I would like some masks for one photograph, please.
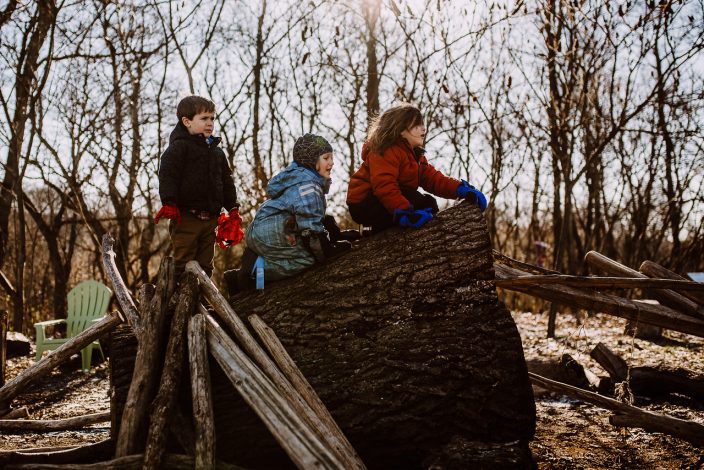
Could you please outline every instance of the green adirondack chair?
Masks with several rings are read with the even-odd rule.
[[[111,290],[107,286],[97,281],[89,280],[78,283],[67,295],[67,318],[40,322],[34,324],[36,332],[36,361],[40,360],[44,351],[55,349],[86,329],[106,314],[112,294]],[[81,350],[83,372],[90,369],[93,348],[97,348],[104,360],[104,356],[99,341],[95,341]],[[66,322],[66,338],[48,338],[45,331],[45,327],[56,325]]]

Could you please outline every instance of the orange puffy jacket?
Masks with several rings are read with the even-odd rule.
[[[429,164],[423,152],[416,156],[413,150],[405,140],[400,139],[397,143],[386,149],[381,156],[370,149],[367,143],[362,146],[362,165],[352,176],[349,183],[347,198],[347,204],[361,203],[371,191],[378,198],[390,214],[398,209],[408,209],[411,204],[402,194],[400,188],[416,190],[419,186],[430,193],[445,198],[452,199],[456,198],[456,190],[462,182],[446,176]]]

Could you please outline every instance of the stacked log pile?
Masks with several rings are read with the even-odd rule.
[[[641,323],[704,338],[704,284],[693,282],[651,261],[645,261],[637,271],[621,264],[593,250],[586,255],[585,261],[591,266],[606,273],[611,277],[591,276],[570,276],[517,261],[495,252],[496,286],[523,293],[568,306],[625,318],[632,322],[635,330]],[[600,343],[591,351],[591,355],[608,374],[607,378],[587,381],[588,371],[571,359],[572,375],[575,367],[579,368],[580,388],[531,374],[533,383],[543,388],[568,395],[614,411],[610,421],[613,425],[623,427],[638,427],[655,432],[664,432],[688,441],[697,446],[704,447],[704,428],[701,424],[645,411],[631,405],[633,395],[663,398],[675,394],[700,402],[704,396],[704,376],[686,369],[674,367],[630,367],[624,360]],[[634,300],[609,293],[601,292],[596,289],[637,289],[645,294],[646,299]],[[583,388],[592,388],[604,394],[619,394],[622,402],[588,391]]]

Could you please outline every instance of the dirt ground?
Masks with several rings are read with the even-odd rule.
[[[647,433],[640,429],[617,429],[608,424],[609,411],[582,402],[536,389],[537,431],[531,447],[538,469],[704,469],[704,451],[679,439],[656,433]],[[687,368],[700,374],[704,372],[704,339],[667,331],[664,340],[653,342],[636,339],[623,334],[626,321],[605,315],[579,316],[561,313],[558,317],[555,339],[546,339],[547,315],[518,312],[513,315],[521,334],[526,358],[530,366],[555,360],[566,353],[599,376],[608,375],[588,355],[597,342],[602,342],[633,366],[656,365]],[[95,365],[89,374],[81,373],[77,355],[74,361],[63,366],[30,387],[13,402],[13,406],[28,406],[31,419],[59,419],[109,410],[108,370],[105,363]],[[99,441],[109,437],[109,423],[101,423],[79,431],[13,434],[5,432],[0,433],[0,450],[78,445]],[[697,403],[682,397],[672,397],[667,401],[654,402],[636,396],[636,406],[704,424],[704,403]],[[29,357],[8,360],[7,380],[9,380],[34,362]]]

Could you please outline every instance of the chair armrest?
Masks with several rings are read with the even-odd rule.
[[[35,328],[39,326],[39,327],[43,327],[64,323],[67,321],[64,319],[57,319],[55,320],[51,320],[35,323],[34,324]]]
[[[105,319],[106,316],[105,315],[103,316],[98,318],[92,319],[90,323],[96,323]]]

